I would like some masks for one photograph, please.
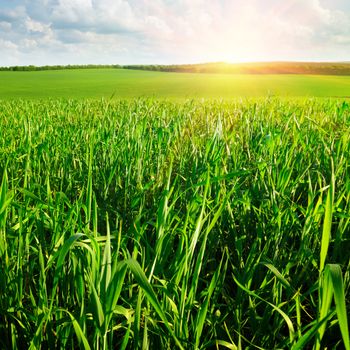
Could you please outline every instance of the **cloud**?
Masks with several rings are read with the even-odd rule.
[[[11,23],[4,21],[0,21],[0,32],[10,32],[12,28],[12,27]]]
[[[2,49],[6,51],[7,50],[11,50],[11,51],[19,49],[18,48],[18,46],[14,43],[10,41],[6,40],[4,40],[0,39],[0,45],[2,48]]]
[[[0,6],[0,39],[7,51],[0,56],[0,66],[11,59],[11,53],[23,64],[90,63],[163,63],[192,62],[216,60],[242,60],[349,59],[350,45],[350,6],[346,0],[265,0],[223,0],[217,1],[205,0],[19,0],[15,0]]]
[[[50,29],[50,25],[39,22],[34,20],[29,17],[27,17],[25,21],[25,26],[26,28],[29,33],[31,32],[44,33],[49,31]]]

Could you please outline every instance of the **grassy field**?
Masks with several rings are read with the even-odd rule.
[[[251,75],[176,73],[168,73],[114,69],[90,69],[88,70],[72,70],[25,72],[0,72],[0,99],[4,100],[25,98],[34,99],[57,98],[99,98],[103,97],[108,99],[112,97],[123,98],[146,97],[181,99],[200,97],[215,99],[229,99],[233,97],[261,97],[273,95],[287,97],[309,96],[318,97],[350,97],[350,76],[286,75]]]
[[[283,91],[333,95],[349,93],[349,79],[322,77],[277,77],[273,85],[269,77],[240,77],[176,75],[123,71],[2,73],[1,96],[19,100],[0,103],[0,317],[0,349],[37,349],[177,349],[350,349],[347,314],[350,297],[350,103],[338,100],[283,100],[272,98],[228,102],[198,101],[176,102],[145,99],[117,101],[22,101],[20,97],[88,97],[109,96],[116,92],[129,97],[137,95],[185,96],[194,86],[203,94],[232,94],[253,89],[259,96],[270,86],[280,86]]]

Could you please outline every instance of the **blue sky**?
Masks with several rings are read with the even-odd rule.
[[[109,64],[148,63],[162,64],[219,61],[239,62],[244,61],[296,60],[319,61],[350,61],[350,0],[152,0],[0,0],[0,66],[19,65],[72,64],[105,63]]]

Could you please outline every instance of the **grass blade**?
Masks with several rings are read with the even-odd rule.
[[[133,274],[136,280],[140,287],[143,291],[148,300],[154,308],[157,313],[161,319],[164,323],[171,335],[174,339],[177,345],[181,349],[183,349],[182,345],[176,337],[173,331],[170,326],[163,310],[154,292],[152,287],[147,278],[145,274],[136,260],[131,258],[125,261],[127,265]]]
[[[346,301],[345,297],[343,281],[341,269],[339,265],[335,264],[328,264],[327,267],[329,270],[330,276],[333,284],[334,298],[336,306],[336,311],[340,329],[343,339],[344,345],[346,350],[350,350],[349,330],[348,323],[346,305]]]

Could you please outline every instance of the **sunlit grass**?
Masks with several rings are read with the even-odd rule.
[[[141,99],[133,101],[93,101],[1,102],[0,110],[0,242],[0,348],[17,348],[152,349],[297,349],[310,348],[349,349],[348,321],[350,249],[350,165],[350,106],[346,101],[300,101],[271,99],[228,102],[194,101],[179,103]]]

